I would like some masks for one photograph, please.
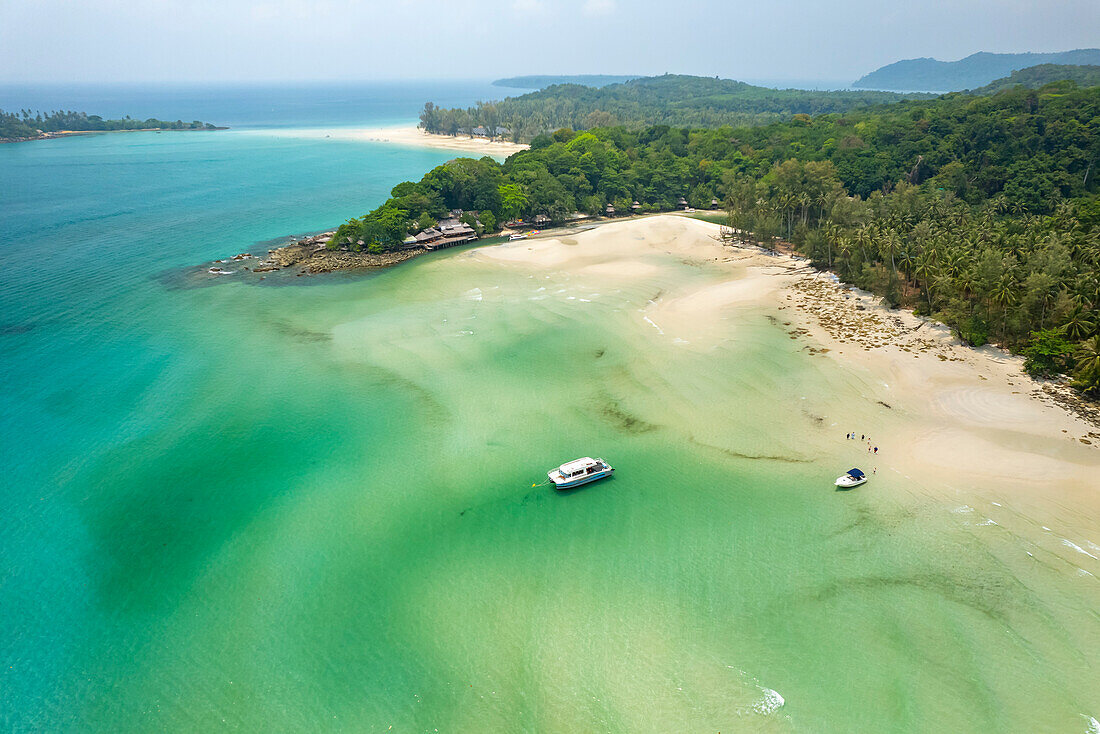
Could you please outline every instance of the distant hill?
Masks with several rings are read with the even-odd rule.
[[[958,61],[945,62],[930,58],[909,59],[892,63],[868,74],[853,83],[854,88],[911,91],[951,92],[977,88],[1009,75],[1014,71],[1042,64],[1075,65],[1100,65],[1100,49],[1079,49],[1065,52],[1006,54],[979,52]]]
[[[625,76],[611,75],[528,75],[497,79],[491,83],[495,86],[520,89],[537,90],[550,86],[560,84],[574,84],[598,88],[637,79],[641,75],[629,75]]]
[[[1056,81],[1071,80],[1081,87],[1100,86],[1100,65],[1071,65],[1041,64],[1012,72],[1010,76],[997,80],[985,86],[972,90],[971,93],[978,95],[989,95],[1018,86],[1035,89]]]

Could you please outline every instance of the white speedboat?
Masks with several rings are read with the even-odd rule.
[[[864,472],[857,468],[853,468],[844,475],[837,478],[835,485],[840,488],[847,489],[861,485],[867,481],[867,477]]]
[[[611,475],[614,470],[607,462],[600,458],[585,457],[566,463],[548,473],[549,480],[560,490],[573,488]]]

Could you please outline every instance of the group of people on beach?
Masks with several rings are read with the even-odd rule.
[[[860,433],[859,440],[866,442],[868,452],[874,455],[878,455],[878,447],[873,445],[868,435],[861,434]],[[853,431],[846,434],[846,440],[856,440],[856,435]],[[872,474],[877,473],[877,467],[874,467]]]

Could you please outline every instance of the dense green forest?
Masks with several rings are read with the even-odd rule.
[[[45,114],[28,110],[22,110],[17,114],[0,110],[0,140],[32,139],[38,136],[40,131],[47,133],[61,131],[107,131],[149,129],[217,129],[214,125],[197,121],[187,123],[178,120],[173,122],[155,119],[137,120],[128,118],[113,120],[106,120],[99,116],[73,111],[57,111]]]
[[[985,86],[970,91],[971,94],[990,95],[1017,86],[1023,86],[1029,88],[1038,88],[1057,81],[1070,80],[1083,87],[1100,85],[1100,65],[1075,65],[1041,64],[1012,72],[1008,77],[996,80]]]
[[[1035,373],[1069,372],[1081,388],[1100,396],[1100,336],[1097,332],[1100,291],[1100,87],[1084,88],[1061,81],[1038,90],[1015,88],[985,98],[960,94],[817,116],[802,115],[766,126],[697,130],[659,125],[637,130],[619,126],[578,133],[567,129],[534,138],[531,149],[514,154],[504,163],[460,158],[432,170],[418,182],[402,182],[383,206],[340,227],[329,247],[348,247],[362,239],[374,250],[399,248],[404,237],[456,208],[465,209],[467,221],[484,231],[514,217],[544,214],[561,223],[574,212],[602,213],[608,203],[623,213],[636,199],[645,211],[671,210],[682,196],[694,207],[708,207],[713,197],[725,202],[731,227],[744,231],[743,237],[769,247],[780,237],[847,281],[942,320],[972,345],[992,341],[1028,355],[1027,368]]]
[[[783,120],[800,113],[814,115],[897,101],[905,96],[893,92],[777,90],[719,78],[674,75],[638,79],[597,88],[572,84],[554,85],[542,90],[497,102],[481,103],[471,109],[442,109],[429,102],[421,115],[421,127],[432,133],[456,134],[480,125],[493,132],[499,127],[507,128],[512,139],[527,142],[539,134],[562,128],[580,130],[621,125],[633,129],[662,124],[684,127],[705,127],[758,125]]]
[[[945,62],[930,58],[907,59],[884,66],[852,83],[854,88],[896,90],[921,90],[941,92],[958,91],[980,87],[1010,74],[1014,71],[1042,64],[1071,65],[1100,65],[1100,49],[1078,49],[1070,51],[1049,53],[1021,53],[1007,54],[978,52],[957,61]]]

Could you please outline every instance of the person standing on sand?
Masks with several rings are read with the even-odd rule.
[[[878,449],[877,445],[875,448],[874,446],[874,454],[876,454],[877,456]]]

